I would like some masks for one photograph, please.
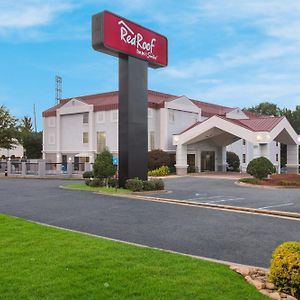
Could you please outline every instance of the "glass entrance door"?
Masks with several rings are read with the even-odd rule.
[[[215,171],[215,152],[213,151],[202,151],[201,154],[201,170],[202,172],[209,171]]]

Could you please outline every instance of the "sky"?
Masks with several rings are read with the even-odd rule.
[[[158,91],[234,107],[249,107],[264,101],[276,103],[281,107],[294,109],[296,105],[300,105],[300,0],[283,1],[279,0],[187,0],[183,1],[157,0],[96,0],[0,0],[0,105],[5,105],[16,117],[32,116],[34,103],[36,107],[38,129],[42,129],[42,112],[55,104],[55,74],[63,77],[63,98],[117,90],[118,86],[118,62],[117,58],[94,51],[91,46],[91,16],[103,10],[109,10],[124,17],[169,37],[169,67],[154,70],[149,68],[149,88]]]

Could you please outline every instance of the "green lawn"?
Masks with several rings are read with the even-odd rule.
[[[85,235],[47,227],[11,217],[0,215],[0,299],[7,299],[140,299],[238,299],[268,299],[263,296],[251,286],[247,284],[241,276],[229,270],[227,266],[151,249],[142,248]]]
[[[107,187],[90,187],[83,183],[84,184],[79,184],[65,185],[64,188],[82,190],[86,191],[99,192],[110,193],[115,194],[132,193],[131,191],[126,189],[121,188],[115,189],[117,188]]]

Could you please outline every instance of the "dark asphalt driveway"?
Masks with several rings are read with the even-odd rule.
[[[196,202],[217,204],[221,204],[262,209],[281,211],[294,212],[300,213],[300,188],[274,189],[255,187],[248,187],[236,185],[234,180],[228,180],[213,178],[209,178],[190,176],[192,177],[188,177],[169,179],[165,180],[166,189],[170,192],[169,193],[158,197],[169,198],[180,200],[187,200]]]
[[[170,204],[98,195],[93,193],[58,189],[59,184],[69,184],[69,181],[46,180],[38,180],[0,179],[0,213],[3,213],[49,224],[131,242],[172,250],[184,253],[258,266],[268,267],[271,254],[274,248],[281,243],[288,240],[300,240],[300,222],[296,221],[264,216],[253,215]]]

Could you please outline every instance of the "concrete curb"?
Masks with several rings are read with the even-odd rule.
[[[117,197],[155,202],[166,203],[179,205],[196,207],[203,208],[220,210],[229,211],[239,213],[244,213],[260,215],[282,218],[291,219],[291,220],[300,221],[300,213],[296,213],[280,211],[272,211],[263,209],[259,209],[243,207],[216,204],[202,203],[191,201],[166,198],[155,197],[142,195],[138,195],[133,193],[125,194],[113,194],[101,192],[96,192],[84,190],[77,189],[73,189],[62,186],[58,187],[68,190],[77,190],[87,192],[91,192],[96,194]]]
[[[167,198],[163,198],[146,196],[142,197],[143,196],[134,195],[130,194],[128,198],[134,198],[136,199],[169,203],[180,205],[186,205],[190,206],[197,207],[212,209],[216,209],[236,212],[241,213],[248,213],[260,215],[264,215],[268,216],[286,218],[295,220],[300,221],[300,213],[296,213],[279,211],[272,211],[268,210],[251,208],[241,207],[226,205],[214,204],[204,203],[200,203],[191,201],[171,199]],[[122,197],[120,194],[116,196]]]
[[[254,188],[267,189],[300,189],[300,186],[274,186],[258,185],[252,184],[236,181],[235,184],[239,186],[246,187]]]

